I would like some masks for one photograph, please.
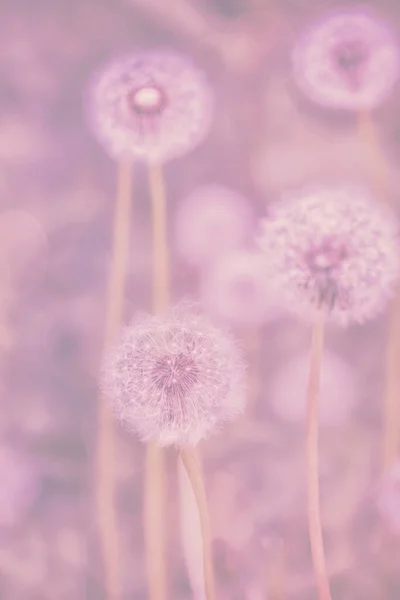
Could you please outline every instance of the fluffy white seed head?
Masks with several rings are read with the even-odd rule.
[[[231,335],[215,326],[196,306],[185,302],[172,309],[163,316],[139,315],[123,332],[120,340],[109,352],[104,364],[102,382],[103,389],[109,397],[117,417],[130,429],[138,434],[143,442],[154,438],[162,445],[195,445],[225,421],[232,419],[243,410],[245,398],[245,369],[241,353]]]
[[[374,317],[384,309],[388,300],[393,294],[398,280],[400,268],[400,251],[397,220],[394,214],[385,206],[373,200],[366,190],[354,186],[340,188],[306,190],[286,199],[272,207],[270,218],[263,220],[259,244],[264,254],[267,272],[279,289],[281,302],[289,311],[307,318],[314,318],[317,306],[323,306],[334,322],[344,325],[354,322],[361,323]]]
[[[379,105],[391,91],[398,77],[400,61],[398,45],[388,26],[382,23],[366,10],[342,10],[330,14],[312,27],[300,38],[293,51],[293,67],[295,81],[304,94],[317,103],[328,107],[349,110],[370,110]]]
[[[141,157],[152,162],[161,162],[184,155],[198,145],[205,138],[211,124],[213,109],[213,97],[205,74],[187,58],[168,48],[160,48],[153,51],[128,54],[110,63],[97,73],[89,86],[86,104],[87,116],[93,133],[111,156],[119,160],[129,160]]]

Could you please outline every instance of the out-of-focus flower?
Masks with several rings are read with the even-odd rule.
[[[356,405],[357,397],[355,382],[350,369],[341,358],[332,353],[325,351],[323,355],[321,371],[319,418],[321,423],[327,425],[338,425],[349,419]],[[272,381],[270,391],[270,402],[275,414],[286,421],[295,422],[301,422],[305,420],[306,412],[306,392],[309,373],[310,357],[301,355],[281,367]]]
[[[305,191],[272,207],[270,218],[263,221],[259,244],[264,253],[268,274],[273,273],[272,277],[280,290],[280,302],[292,312],[301,316],[313,318],[318,305],[325,308],[332,320],[343,325],[353,322],[361,323],[375,316],[383,310],[393,293],[398,279],[400,267],[400,251],[397,220],[388,208],[374,201],[365,190],[355,187],[340,188]]]
[[[381,103],[391,90],[398,76],[400,63],[399,58],[399,49],[395,39],[388,27],[374,18],[372,14],[362,10],[334,12],[317,24],[301,37],[294,50],[293,55],[294,78],[300,89],[311,99],[317,103],[334,108],[353,110],[373,109]]]
[[[378,512],[383,521],[388,525],[388,529],[397,535],[400,535],[400,462],[399,460],[383,478],[380,484],[377,488],[375,499]]]
[[[179,254],[189,263],[196,265],[202,265],[229,251],[241,246],[250,232],[252,220],[251,209],[246,199],[238,193],[223,186],[217,185],[207,185],[196,189],[182,202],[178,210],[175,224],[176,244]]]
[[[232,419],[243,410],[245,395],[245,370],[241,354],[230,334],[214,326],[207,316],[201,313],[196,306],[184,301],[162,316],[140,315],[125,329],[119,342],[110,352],[105,362],[103,372],[103,387],[110,399],[117,416],[144,441],[154,438],[162,445],[195,445],[224,421]]]
[[[169,159],[181,156],[190,151],[204,139],[210,127],[213,111],[213,97],[205,75],[188,59],[167,48],[154,51],[128,55],[116,60],[108,65],[94,78],[89,89],[87,101],[87,111],[92,130],[107,151],[115,158],[121,160],[131,160],[138,157],[157,162],[164,162]]]
[[[0,477],[1,481],[0,502],[0,527],[6,528],[10,528],[16,525],[25,515],[37,497],[38,491],[38,481],[37,474],[32,464],[10,446],[4,444],[0,446]]]
[[[243,250],[236,250],[220,257],[203,271],[201,283],[202,300],[206,307],[217,316],[231,322],[246,324],[255,324],[263,322],[267,317],[273,313],[274,299],[273,291],[268,284],[268,278],[265,272],[264,262],[259,253]]]

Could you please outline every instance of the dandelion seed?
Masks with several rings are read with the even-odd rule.
[[[112,403],[117,416],[144,441],[155,439],[162,445],[192,446],[205,437],[218,425],[235,417],[243,409],[245,394],[245,371],[239,350],[230,334],[219,329],[193,305],[184,303],[162,316],[140,315],[125,330],[119,343],[109,355],[104,366],[103,386]]]
[[[363,322],[374,317],[382,311],[394,292],[400,269],[398,227],[395,216],[386,207],[374,202],[364,190],[354,187],[329,189],[317,189],[304,192],[275,206],[272,210],[270,219],[265,219],[259,243],[264,255],[268,271],[274,273],[273,277],[280,290],[282,304],[289,310],[300,315],[313,318],[317,307],[321,305],[333,321],[347,326],[350,322]]]
[[[398,46],[389,28],[367,11],[343,11],[332,14],[316,25],[300,39],[293,52],[293,64],[295,81],[304,94],[315,102],[329,107],[350,110],[370,110],[379,105],[390,92],[398,77],[400,63]]]
[[[188,262],[195,265],[203,265],[229,251],[239,247],[243,243],[250,231],[252,219],[251,211],[248,202],[241,195],[234,191],[219,185],[207,185],[197,189],[188,196],[181,204],[177,214],[175,228],[177,249],[180,255]]]
[[[192,62],[169,49],[162,48],[154,51],[128,55],[114,61],[97,74],[89,88],[87,103],[88,116],[93,132],[109,153],[115,158],[128,161],[140,156],[152,162],[161,163],[189,152],[204,139],[211,123],[213,104],[212,94],[205,76]]]

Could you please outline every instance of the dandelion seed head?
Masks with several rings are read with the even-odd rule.
[[[319,189],[304,192],[296,197],[286,199],[272,209],[270,218],[263,221],[263,232],[259,239],[260,247],[263,251],[267,270],[272,273],[280,292],[280,299],[289,311],[312,318],[318,306],[323,306],[334,322],[344,325],[354,322],[361,323],[374,317],[382,311],[394,292],[400,270],[398,227],[395,217],[388,208],[375,202],[368,193],[360,188],[347,186],[347,188]]]
[[[229,251],[239,247],[249,234],[252,224],[252,216],[249,204],[245,198],[238,193],[223,186],[217,185],[207,185],[198,188],[187,197],[178,208],[175,224],[176,244],[177,250],[184,260],[193,265],[204,265]]]
[[[300,89],[313,101],[332,108],[339,108],[347,110],[369,110],[379,105],[390,92],[398,77],[400,63],[398,45],[389,28],[378,20],[371,14],[365,11],[342,11],[331,14],[312,28],[300,39],[293,52],[294,78]]]
[[[201,290],[202,300],[207,309],[214,314],[227,321],[242,324],[255,324],[263,322],[273,311],[275,296],[265,271],[264,262],[259,253],[240,249],[225,254],[214,261],[204,269],[201,278]]]
[[[213,97],[205,75],[188,59],[169,49],[162,48],[154,51],[127,55],[110,63],[95,76],[89,88],[87,102],[88,118],[93,132],[106,149],[114,158],[130,160],[141,157],[149,161],[164,162],[172,158],[181,156],[196,147],[205,137],[210,127],[213,110]]]
[[[110,400],[117,416],[144,441],[154,438],[162,445],[194,445],[224,422],[233,418],[241,412],[244,406],[245,390],[245,368],[240,351],[231,335],[215,326],[194,304],[182,303],[162,316],[140,315],[125,329],[119,342],[110,352],[104,363],[102,385]]]

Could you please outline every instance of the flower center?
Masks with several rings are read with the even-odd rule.
[[[174,401],[179,401],[185,399],[187,395],[192,389],[198,380],[198,368],[195,362],[191,356],[183,353],[178,353],[164,356],[159,359],[154,366],[152,372],[152,380],[154,384],[165,396]]]
[[[360,83],[361,72],[366,63],[369,53],[366,44],[360,40],[350,40],[339,44],[333,49],[333,59],[335,64],[339,69],[351,87],[358,87]]]
[[[338,298],[340,301],[337,277],[338,270],[349,255],[345,245],[329,240],[328,240],[311,249],[306,257],[308,275],[305,282],[305,288],[311,291],[316,297],[318,304],[327,304],[331,309]]]
[[[148,85],[135,90],[129,96],[129,103],[132,110],[139,116],[156,116],[160,115],[166,106],[167,102],[166,97],[162,89],[154,85]]]

